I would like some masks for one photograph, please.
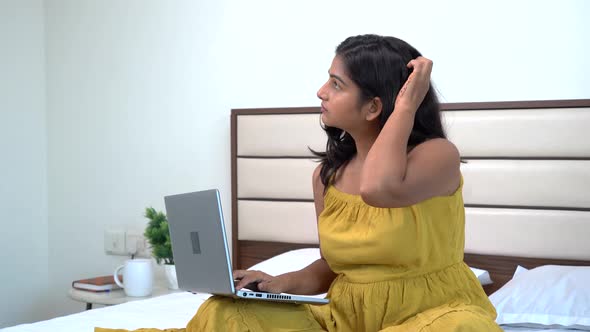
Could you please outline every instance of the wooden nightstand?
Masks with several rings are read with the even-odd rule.
[[[151,295],[143,297],[128,297],[122,289],[106,292],[94,292],[86,291],[70,288],[68,296],[74,300],[81,302],[86,303],[86,310],[92,309],[92,304],[110,305],[114,305],[130,301],[146,299],[152,297],[159,296],[182,291],[180,290],[171,290],[162,285],[154,285],[154,287]]]

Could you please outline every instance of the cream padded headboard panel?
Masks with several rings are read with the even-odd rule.
[[[590,124],[590,108],[565,108],[561,109],[448,111],[443,112],[443,119],[449,139],[455,143],[465,158],[476,157],[590,157],[590,139],[588,139],[588,124]],[[243,115],[238,117],[238,156],[312,156],[307,147],[317,150],[325,150],[325,133],[320,129],[320,114],[290,114],[272,115]]]
[[[590,207],[590,160],[467,160],[461,167],[465,183],[463,191],[465,203],[475,205],[498,205],[575,208],[580,207]],[[238,198],[249,198],[311,200],[313,196],[311,189],[311,174],[318,163],[311,159],[292,159],[286,158],[274,159],[238,158]]]
[[[590,185],[590,136],[587,132],[590,127],[590,108],[557,108],[443,111],[443,119],[449,138],[457,145],[465,162],[461,166],[465,184],[463,193],[466,206],[466,252],[471,253],[553,258],[590,259]],[[238,239],[249,240],[314,244],[318,242],[310,176],[317,164],[307,147],[322,151],[325,147],[325,133],[320,129],[319,114],[259,114],[237,115],[237,193]]]
[[[465,251],[469,253],[532,257],[581,259],[586,260],[590,257],[588,245],[590,213],[578,211],[484,208],[466,207],[466,232]],[[239,202],[239,230],[240,240],[254,240],[261,241],[318,244],[314,206],[312,202],[256,201],[243,200]],[[251,226],[255,223],[256,227]]]

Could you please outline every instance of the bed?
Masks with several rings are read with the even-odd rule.
[[[463,158],[464,198],[466,209],[465,261],[469,266],[487,271],[493,283],[484,285],[484,289],[497,306],[500,320],[506,330],[524,331],[551,331],[566,327],[590,330],[590,210],[590,141],[587,131],[590,126],[590,100],[538,101],[473,103],[450,103],[442,105],[444,121],[449,138],[457,145]],[[325,136],[320,127],[319,107],[303,108],[234,109],[231,113],[231,210],[232,258],[234,268],[254,268],[276,273],[305,265],[317,255],[318,242],[311,186],[311,175],[316,163],[308,148],[324,150]],[[92,310],[41,322],[6,328],[4,332],[45,331],[92,331],[94,326],[134,329],[144,327],[170,328],[184,326],[208,295],[183,292]]]

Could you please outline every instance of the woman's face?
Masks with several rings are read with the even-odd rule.
[[[321,105],[321,109],[322,113],[321,118],[323,123],[327,126],[339,128],[349,132],[363,123],[364,118],[361,109],[363,106],[360,102],[360,96],[361,92],[358,86],[348,77],[346,68],[341,58],[337,55],[333,60],[330,68],[328,81],[318,90],[317,94],[318,98],[322,100]]]

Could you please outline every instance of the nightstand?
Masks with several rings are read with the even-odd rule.
[[[154,285],[154,287],[151,295],[142,297],[128,297],[125,293],[123,289],[119,289],[107,292],[93,292],[69,288],[68,296],[74,300],[81,302],[86,303],[86,310],[92,309],[92,304],[110,305],[114,305],[130,301],[139,300],[155,297],[181,291],[182,290],[171,290],[163,285]]]

